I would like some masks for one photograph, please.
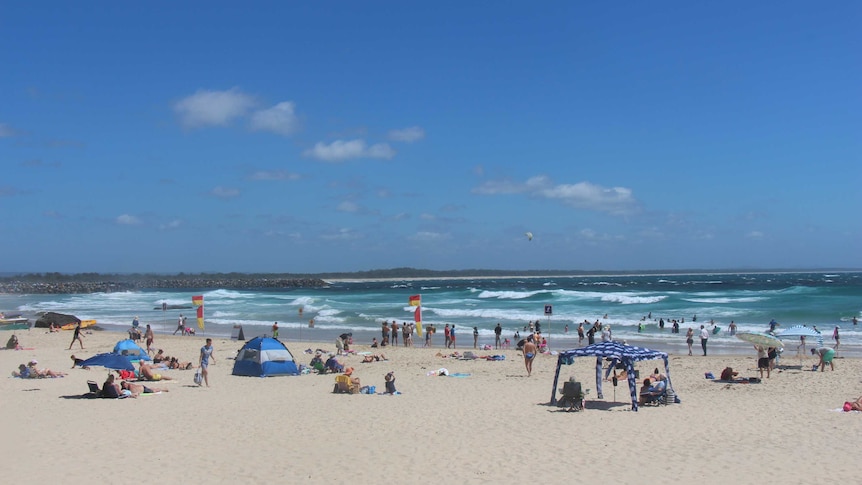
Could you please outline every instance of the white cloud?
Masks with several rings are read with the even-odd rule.
[[[248,180],[265,181],[290,180],[297,180],[302,177],[298,174],[280,170],[276,170],[274,171],[255,171],[248,176]]]
[[[181,123],[188,128],[194,128],[209,125],[216,125],[221,126],[226,125],[233,119],[245,115],[256,103],[253,97],[241,92],[237,87],[226,91],[199,90],[194,94],[182,99],[174,104],[174,110],[180,118]]]
[[[184,222],[182,221],[184,220],[176,219],[164,224],[159,225],[160,230],[169,230],[176,229],[182,226]]]
[[[8,125],[3,123],[0,123],[0,138],[4,138],[11,137],[15,135],[15,131]]]
[[[347,212],[354,213],[359,211],[360,207],[355,203],[351,201],[343,201],[337,206],[337,210],[343,212]]]
[[[136,225],[141,224],[141,220],[135,216],[127,214],[119,215],[115,220],[116,223],[122,225]]]
[[[409,240],[417,242],[435,242],[444,241],[449,239],[452,237],[448,234],[428,231],[421,231],[416,233],[409,236],[408,237]]]
[[[342,140],[337,140],[328,145],[319,141],[312,149],[304,151],[304,155],[316,159],[329,162],[338,162],[355,158],[379,158],[390,159],[395,155],[395,151],[387,144],[383,143],[367,147],[365,141],[360,139],[346,141]]]
[[[398,130],[391,130],[388,135],[391,140],[410,143],[423,139],[425,136],[425,131],[421,127],[416,126]]]
[[[746,235],[745,237],[749,239],[755,239],[757,240],[762,239],[766,236],[763,232],[759,231],[752,231],[747,234]]]
[[[210,194],[215,197],[224,199],[237,197],[240,195],[240,191],[235,188],[230,188],[218,186],[213,188]]]
[[[362,238],[361,234],[355,232],[348,228],[343,228],[333,232],[321,235],[321,238],[325,240],[354,240]]]
[[[522,183],[506,180],[488,181],[473,189],[473,193],[484,195],[526,194],[535,197],[561,201],[571,206],[619,215],[629,214],[636,211],[638,204],[632,193],[631,189],[620,187],[608,188],[586,182],[581,182],[574,184],[562,184],[554,185],[550,178],[543,176],[535,176]]]
[[[262,131],[267,131],[286,136],[295,132],[299,126],[299,121],[294,112],[295,106],[293,102],[281,102],[271,108],[254,112],[251,117],[251,126],[253,130]]]

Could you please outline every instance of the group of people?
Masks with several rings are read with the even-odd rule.
[[[381,332],[382,338],[379,346],[385,346],[389,345],[398,346],[399,332],[401,335],[402,345],[406,347],[413,347],[413,335],[416,331],[416,327],[415,323],[409,322],[404,322],[399,325],[394,319],[391,323],[386,319],[382,324]],[[428,342],[434,331],[432,325],[426,331],[426,346],[428,346]]]

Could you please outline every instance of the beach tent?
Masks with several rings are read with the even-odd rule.
[[[127,356],[131,360],[151,360],[146,351],[138,345],[133,340],[127,339],[118,342],[113,349],[113,353]]]
[[[788,328],[776,335],[777,338],[781,340],[798,339],[803,336],[807,338],[814,338],[818,346],[824,346],[824,340],[822,334],[818,331],[810,327],[803,325],[797,325]]]
[[[291,353],[284,344],[275,338],[265,337],[255,337],[247,342],[240,350],[236,358],[232,373],[233,375],[262,377],[282,375],[299,375],[299,370]]]
[[[628,376],[628,381],[632,402],[632,411],[638,411],[638,396],[637,385],[633,363],[644,360],[662,359],[664,361],[665,373],[668,379],[668,393],[673,390],[670,378],[668,359],[668,353],[643,348],[625,345],[615,341],[599,342],[585,347],[559,352],[552,390],[551,404],[556,404],[556,393],[561,365],[571,365],[576,357],[596,357],[596,383],[598,396],[602,398],[602,362],[605,358],[610,359],[612,366],[622,362]]]

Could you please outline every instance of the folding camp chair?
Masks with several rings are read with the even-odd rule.
[[[91,381],[87,381],[87,384],[90,392],[89,393],[91,396],[88,397],[101,397],[101,390],[96,382],[89,380]]]
[[[585,392],[583,392],[581,383],[573,381],[567,381],[563,383],[562,393],[562,397],[559,402],[559,406],[564,407],[568,407],[567,411],[579,411],[584,409]]]
[[[335,376],[335,384],[333,392],[338,393],[349,393],[353,394],[358,392],[358,388],[351,380],[350,376],[344,374],[340,374]]]

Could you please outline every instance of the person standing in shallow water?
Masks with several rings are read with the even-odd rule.
[[[686,334],[686,341],[688,349],[688,356],[692,356],[693,334],[693,328],[689,327]]]
[[[478,347],[478,338],[479,334],[477,326],[473,328],[474,345],[474,349],[477,349]]]
[[[707,356],[707,344],[709,336],[709,332],[705,327],[704,325],[701,325],[700,328],[701,345],[703,350],[703,356]]]

